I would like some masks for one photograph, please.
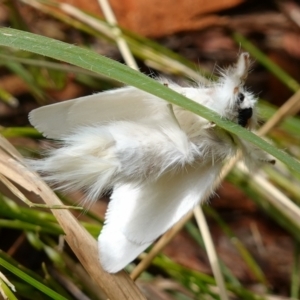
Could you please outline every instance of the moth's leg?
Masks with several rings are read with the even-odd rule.
[[[247,166],[251,169],[261,167],[261,163],[275,164],[276,161],[272,156],[255,145],[247,141],[243,140],[239,140],[241,150],[242,150],[244,157],[245,162]]]

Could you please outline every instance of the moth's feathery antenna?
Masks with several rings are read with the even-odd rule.
[[[245,52],[239,55],[237,62],[233,65],[220,71],[221,77],[219,78],[219,82],[226,84],[225,85],[229,84],[229,87],[237,88],[239,87],[237,86],[243,86],[246,80],[249,70],[251,64],[250,57],[249,53]]]
[[[236,77],[238,77],[244,83],[247,77],[250,66],[250,57],[249,53],[245,52],[240,55],[236,65],[235,72],[234,72]]]

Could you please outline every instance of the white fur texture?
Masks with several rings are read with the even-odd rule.
[[[208,195],[212,193],[212,187],[218,176],[224,159],[235,154],[238,147],[242,150],[246,161],[250,166],[256,162],[269,162],[270,158],[261,150],[216,126],[208,121],[188,111],[170,104],[154,96],[132,87],[131,86],[40,108],[30,112],[30,122],[47,137],[60,140],[60,148],[48,150],[44,159],[31,162],[32,166],[43,175],[47,181],[65,190],[81,188],[87,192],[87,198],[92,201],[98,199],[105,191],[112,189],[113,191],[106,216],[105,225],[99,237],[99,245],[100,259],[104,268],[109,272],[116,272],[124,267],[151,244],[155,239],[165,232]],[[249,57],[247,53],[242,53],[236,65],[225,71],[219,81],[208,87],[181,87],[172,83],[167,83],[170,88],[207,107],[234,122],[239,123],[241,110],[252,108],[253,116],[242,119],[250,130],[256,126],[255,98],[243,86],[249,67]]]

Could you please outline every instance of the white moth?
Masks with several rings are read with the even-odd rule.
[[[255,146],[224,130],[199,116],[133,87],[125,87],[118,89],[39,108],[31,112],[29,118],[32,125],[49,138],[59,140],[61,147],[49,150],[45,158],[31,163],[36,170],[42,174],[47,181],[65,190],[81,188],[87,192],[87,199],[94,201],[107,191],[112,190],[111,198],[106,215],[105,224],[99,238],[99,250],[100,260],[105,270],[114,273],[123,268],[134,259],[156,239],[165,232],[191,210],[208,194],[212,193],[213,185],[219,175],[224,159],[234,155],[239,147],[242,151],[246,162],[250,167],[266,162],[274,162],[268,155]],[[223,117],[251,130],[256,124],[255,97],[243,87],[248,72],[250,56],[243,52],[239,57],[237,64],[225,70],[219,80],[207,87],[183,87],[168,82],[168,87],[218,113]]]

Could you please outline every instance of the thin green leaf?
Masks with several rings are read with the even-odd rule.
[[[33,286],[53,299],[62,300],[66,300],[68,299],[62,296],[57,293],[40,282],[36,280],[30,276],[8,262],[1,258],[0,259],[0,265],[1,265],[15,275]]]
[[[38,138],[42,138],[42,134],[38,132],[35,128],[29,127],[15,127],[1,128],[0,126],[0,132],[3,136],[7,138],[16,137],[25,137]]]
[[[17,300],[17,299],[11,290],[5,282],[5,281],[1,279],[1,276],[0,278],[0,286],[3,293],[4,293],[8,300]]]
[[[158,255],[153,261],[152,264],[158,267],[163,269],[168,275],[180,282],[185,286],[196,294],[202,300],[201,296],[205,295],[206,293],[212,296],[216,299],[212,293],[212,287],[216,285],[215,281],[212,277],[197,271],[189,269],[178,264],[169,259],[162,255]],[[266,300],[266,298],[262,296],[256,294],[246,289],[241,286],[226,284],[226,288],[233,293],[238,296],[238,299],[249,300]]]
[[[201,116],[234,134],[254,144],[272,155],[296,171],[300,173],[300,163],[287,154],[271,145],[265,141],[244,128],[228,120],[222,119],[218,114],[199,104],[179,94],[145,75],[138,72],[110,59],[101,56],[91,51],[45,37],[26,32],[3,27],[0,31],[0,45],[20,49],[60,60],[76,65],[94,72],[102,74],[126,84],[131,85],[154,95],[174,104],[182,107]]]

